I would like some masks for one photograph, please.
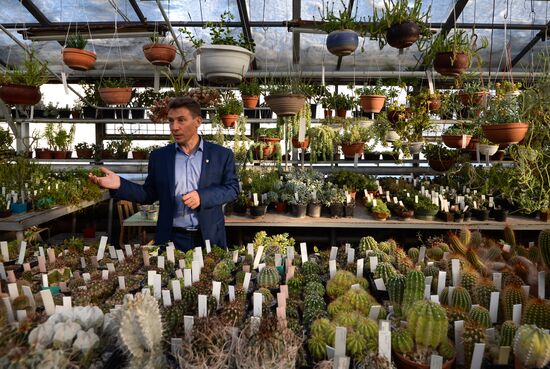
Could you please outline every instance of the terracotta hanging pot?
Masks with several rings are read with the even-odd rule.
[[[299,94],[291,94],[287,95],[270,95],[265,98],[267,105],[279,116],[295,116],[303,107],[305,102],[306,96]]]
[[[417,41],[420,35],[420,30],[417,24],[411,21],[398,24],[394,25],[390,27],[386,34],[386,39],[389,45],[395,48],[401,49],[409,47]]]
[[[463,105],[467,107],[478,106],[484,105],[487,97],[490,94],[486,91],[481,91],[483,92],[470,93],[472,94],[466,93],[459,93],[458,95],[459,99]]]
[[[154,65],[163,66],[168,66],[175,59],[176,53],[176,48],[174,45],[166,44],[150,43],[143,46],[143,51],[146,59]]]
[[[223,115],[221,118],[223,125],[227,128],[234,127],[235,123],[237,120],[239,116],[240,115],[234,114],[229,114],[227,115]]]
[[[346,29],[344,30],[337,30],[330,33],[327,37],[326,42],[326,46],[329,52],[337,56],[346,56],[351,54],[357,49],[358,43],[358,35],[355,31]]]
[[[437,112],[441,108],[442,102],[441,104],[441,99],[436,97],[434,97],[429,99],[428,102],[428,107],[429,111],[433,112]]]
[[[95,64],[96,60],[96,53],[87,50],[75,48],[63,48],[63,61],[69,68],[80,71],[87,71],[93,68]]]
[[[514,144],[520,142],[525,136],[529,127],[529,123],[518,122],[516,123],[499,124],[487,125],[483,125],[482,127],[485,137],[490,141],[496,144]]]
[[[360,101],[361,107],[364,112],[379,113],[382,109],[384,105],[386,97],[382,95],[360,95]]]
[[[129,87],[125,88],[110,88],[105,87],[99,88],[100,98],[108,105],[127,105],[131,99],[132,93],[132,88]]]
[[[350,159],[354,159],[356,154],[362,155],[364,150],[364,145],[363,141],[358,143],[342,144],[342,151],[344,155],[345,158]]]
[[[303,150],[307,149],[309,145],[309,141],[308,137],[305,137],[303,142],[299,142],[298,139],[299,138],[292,138],[292,144],[294,148]]]
[[[428,158],[428,163],[431,168],[436,171],[441,172],[445,172],[447,171],[454,165],[455,161],[453,160],[430,159],[429,159]]]
[[[434,61],[434,69],[439,73],[444,76],[457,76],[463,73],[468,69],[470,61],[468,55],[464,53],[443,52],[437,54]]]
[[[41,97],[40,88],[37,86],[32,86],[9,84],[7,84],[0,87],[0,97],[6,104],[15,105],[35,105],[40,101]]]
[[[242,98],[243,104],[245,108],[252,109],[256,108],[258,104],[259,98],[259,96],[251,96],[243,95]]]
[[[442,135],[442,140],[445,145],[450,148],[462,149],[467,147],[470,143],[471,137],[470,135]]]

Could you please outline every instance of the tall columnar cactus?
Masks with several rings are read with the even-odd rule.
[[[524,310],[522,324],[533,324],[540,328],[546,329],[550,329],[550,304],[545,300],[536,298],[532,298],[528,303]]]
[[[278,288],[280,280],[280,275],[276,267],[272,266],[265,266],[259,273],[257,278],[259,287],[270,288]]]
[[[496,245],[489,248],[486,254],[487,259],[494,261],[502,260],[502,249]]]
[[[537,246],[531,246],[528,250],[528,259],[535,264],[539,264],[541,259],[541,255],[540,248]]]
[[[375,279],[382,278],[384,282],[385,286],[387,284],[391,277],[398,273],[397,272],[391,263],[385,262],[381,262],[380,264],[379,262],[374,273],[374,277]]]
[[[152,368],[161,367],[164,356],[162,349],[162,344],[163,328],[158,304],[155,298],[149,295],[145,295],[138,293],[133,300],[128,301],[123,307],[119,333],[121,341],[131,356],[131,366],[136,367],[150,367]]]
[[[498,292],[498,290],[493,283],[487,280],[483,280],[474,287],[474,292],[472,298],[473,302],[482,306],[489,310],[490,307],[490,300],[492,292]]]
[[[548,230],[544,230],[539,233],[538,242],[538,246],[539,246],[542,259],[547,269],[550,269],[550,229],[546,229]]]
[[[467,259],[476,270],[482,273],[484,272],[486,267],[485,265],[477,253],[472,249],[468,249],[466,253],[466,257]]]
[[[425,300],[421,300],[415,302],[408,311],[407,316],[407,329],[413,337],[415,342],[418,346],[436,348],[446,339],[447,335],[448,319],[444,308],[440,305],[434,302]]]
[[[465,246],[457,235],[453,233],[449,234],[449,243],[452,250],[453,251],[461,255],[466,255],[467,249],[467,247]]]
[[[492,325],[489,311],[485,308],[481,306],[474,306],[470,311],[468,317],[471,320],[479,324],[482,328],[486,329],[491,327]]]
[[[483,237],[480,231],[475,231],[473,233],[472,231],[470,245],[474,248],[478,248],[482,246],[483,242]]]
[[[472,359],[474,349],[476,343],[483,343],[485,340],[485,329],[475,322],[467,321],[464,326],[463,337],[464,348],[465,360],[466,367],[469,367]]]
[[[397,274],[390,278],[386,287],[388,292],[390,302],[393,306],[397,314],[397,309],[401,307],[403,301],[404,295],[406,277],[400,274]]]
[[[371,236],[361,237],[359,244],[358,249],[360,253],[361,257],[365,255],[367,249],[368,250],[374,250],[378,249],[378,244],[376,240],[372,237]]]
[[[502,307],[504,316],[504,320],[512,320],[513,316],[513,305],[518,304],[525,305],[526,299],[525,293],[522,288],[516,286],[510,285],[505,287],[502,291],[501,296]]]
[[[404,354],[412,352],[414,348],[414,342],[412,336],[410,332],[402,328],[399,328],[392,332],[391,341],[391,345],[394,350],[400,354]]]
[[[520,361],[526,368],[541,368],[547,365],[550,360],[550,335],[534,325],[523,325],[517,330],[513,344],[513,349],[516,359]]]
[[[465,228],[464,228],[460,230],[459,236],[460,240],[463,246],[469,246],[471,241],[472,235],[471,231],[469,229]]]
[[[516,247],[517,246],[516,241],[515,233],[512,227],[508,224],[507,223],[504,229],[504,238],[505,242],[511,246],[512,246],[512,249]]]
[[[502,347],[503,346],[507,346],[512,347],[514,337],[516,334],[518,327],[513,320],[508,320],[503,323],[500,329],[500,333],[498,345]]]
[[[416,270],[411,270],[405,277],[405,286],[403,302],[402,306],[405,311],[410,308],[415,302],[424,299],[425,277],[423,273]]]
[[[471,297],[469,293],[465,288],[461,287],[456,287],[451,295],[450,305],[456,308],[462,309],[464,311],[468,313],[472,306],[472,302]]]

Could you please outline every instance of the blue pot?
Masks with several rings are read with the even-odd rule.
[[[326,43],[327,48],[329,52],[337,56],[346,56],[352,54],[356,49],[358,45],[358,35],[355,31],[351,30],[338,30],[332,32],[327,36]]]
[[[11,210],[13,214],[17,214],[24,213],[27,211],[27,203],[15,203],[11,204]]]

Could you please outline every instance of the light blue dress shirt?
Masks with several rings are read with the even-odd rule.
[[[193,152],[187,155],[176,142],[175,145],[176,154],[175,161],[175,195],[174,193],[175,210],[173,224],[174,227],[190,228],[197,228],[199,224],[196,211],[183,204],[182,200],[182,196],[188,193],[198,189],[199,181],[201,173],[201,169],[203,153],[203,141],[201,137],[198,148]]]

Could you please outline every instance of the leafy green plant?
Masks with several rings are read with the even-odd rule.
[[[263,85],[267,86],[264,90],[264,94],[269,95],[285,95],[296,94],[305,95],[305,91],[307,90],[306,84],[298,77],[288,76],[278,80],[272,78],[265,81]]]
[[[325,125],[320,125],[322,126],[313,127],[309,130],[308,135],[310,139],[311,161],[315,163],[318,159],[322,159],[323,161],[332,160],[334,155],[335,141],[337,136],[337,132],[333,129]]]
[[[350,123],[344,124],[344,129],[340,137],[340,143],[344,144],[363,143],[370,140],[373,136],[372,131],[368,128],[362,126],[358,123],[354,121]]]
[[[349,10],[346,3],[342,0],[340,0],[341,8],[337,11],[334,10],[334,1],[330,7],[328,0],[321,10],[320,7],[319,12],[323,23],[320,27],[322,30],[328,33],[339,30],[350,30],[359,31],[363,29],[356,21],[356,16],[352,15],[352,11]]]
[[[373,87],[368,85],[355,89],[355,94],[358,96],[364,96],[375,95],[384,96],[388,97],[393,96],[397,89],[394,87],[385,87],[381,79],[378,79]]]
[[[338,186],[347,190],[351,192],[361,191],[368,188],[370,183],[375,181],[367,175],[347,170],[338,170],[332,174],[329,180]]]
[[[323,97],[321,101],[325,109],[340,109],[351,110],[357,106],[357,102],[354,96],[350,96],[345,94],[335,92]]]
[[[281,133],[279,129],[277,128],[260,128],[256,130],[256,136],[259,137],[278,138],[280,138]]]
[[[490,99],[488,109],[485,109],[476,120],[482,124],[505,124],[515,122],[521,122],[522,120],[520,104],[519,100],[514,97],[509,97],[506,95],[498,95]]]
[[[32,47],[26,55],[21,67],[10,67],[6,69],[6,73],[3,77],[3,84],[12,84],[38,87],[48,82],[49,76],[48,74],[47,63],[39,61],[36,55],[36,50]]]
[[[250,80],[246,80],[242,82],[239,86],[239,90],[240,90],[242,96],[259,96],[261,93],[261,87],[259,83],[256,79],[252,79]]]
[[[488,47],[489,43],[487,37],[481,37],[481,46],[477,46],[478,35],[474,33],[470,35],[464,30],[455,29],[446,36],[448,37],[443,37],[439,36],[434,39],[428,51],[424,55],[424,65],[431,65],[435,59],[438,53],[449,52],[453,53],[452,63],[454,63],[457,54],[466,54],[470,65],[472,58],[477,58],[478,65],[481,65],[482,61],[478,54],[479,51]]]
[[[75,150],[93,150],[93,145],[86,142],[82,142],[75,144]]]
[[[61,123],[58,123],[54,138],[55,146],[58,150],[65,151],[69,151],[71,145],[74,140],[75,136],[75,124],[72,125],[69,131],[64,128]]]
[[[376,206],[374,206],[371,208],[371,212],[375,213],[384,214],[388,217],[391,213],[387,206],[383,201],[379,200],[378,199]]]
[[[10,132],[9,128],[4,129],[0,127],[0,150],[10,150],[13,142],[13,137]]]
[[[233,92],[229,90],[221,94],[221,103],[217,107],[217,114],[221,117],[225,115],[240,115],[243,111],[243,106],[241,101],[235,98],[235,96]]]
[[[329,182],[327,182],[324,187],[321,194],[321,201],[325,206],[329,206],[335,204],[343,204],[346,200],[346,194],[344,190],[333,184]]]
[[[462,86],[461,91],[461,92],[465,94],[471,94],[483,92],[488,92],[487,86],[484,86],[480,80],[473,80],[465,82]]]
[[[100,82],[100,88],[124,88],[131,87],[132,83],[133,82],[129,79],[123,78],[105,78],[107,79],[102,79]]]
[[[87,39],[83,37],[82,33],[77,32],[73,34],[71,34],[67,39],[67,43],[66,41],[65,47],[70,48],[83,49],[86,47],[87,43]]]
[[[451,160],[456,158],[456,151],[451,149],[447,148],[441,144],[427,144],[423,146],[422,152],[428,159],[445,160]]]
[[[324,96],[325,96],[329,94],[328,90],[326,87],[319,84],[303,84],[302,89],[303,92],[306,96],[309,102],[314,104],[318,104]]]

